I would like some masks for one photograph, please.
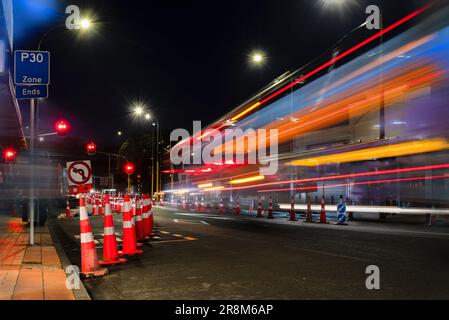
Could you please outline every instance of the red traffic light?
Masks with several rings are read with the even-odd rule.
[[[70,128],[70,126],[67,121],[64,120],[60,120],[55,123],[55,129],[58,135],[61,136],[66,136]]]
[[[86,147],[88,156],[89,155],[95,155],[96,153],[96,147],[95,143],[91,142],[93,143],[89,143]]]
[[[16,158],[16,150],[12,149],[6,149],[4,152],[4,161],[7,162],[15,162]]]
[[[128,175],[132,175],[133,174],[135,169],[134,165],[130,163],[126,163],[123,168],[125,173]]]

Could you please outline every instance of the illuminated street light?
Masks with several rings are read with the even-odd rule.
[[[141,106],[139,105],[134,107],[134,111],[133,111],[136,116],[141,116],[143,114],[144,110],[145,109]]]
[[[87,18],[83,19],[82,19],[80,23],[80,28],[83,30],[89,30],[92,26],[92,22]]]
[[[122,136],[123,133],[120,131],[118,131],[117,134],[118,136]]]
[[[256,51],[252,53],[249,58],[250,58],[250,62],[254,65],[262,65],[265,63],[266,59],[266,57],[264,53],[260,51]]]
[[[151,116],[148,112],[146,115],[145,113],[145,119],[147,120],[151,120]]]
[[[334,9],[342,9],[355,3],[355,1],[353,0],[320,0],[321,6],[323,10]]]

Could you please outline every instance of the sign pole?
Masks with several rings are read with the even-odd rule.
[[[29,214],[30,228],[29,241],[30,245],[34,245],[34,225],[35,205],[34,172],[35,152],[36,126],[36,100],[31,98],[30,103],[30,128],[31,132],[30,145],[31,163],[30,182],[30,189],[29,210]]]

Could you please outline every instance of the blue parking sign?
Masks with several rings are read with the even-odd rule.
[[[38,51],[16,50],[14,57],[15,64],[14,79],[16,85],[50,85],[50,53],[46,51]]]

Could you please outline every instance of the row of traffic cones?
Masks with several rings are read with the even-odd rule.
[[[128,194],[124,196],[122,209],[123,217],[122,246],[122,250],[119,252],[114,226],[110,198],[107,194],[104,198],[104,230],[103,253],[103,260],[99,261],[98,259],[89,218],[84,197],[80,196],[80,220],[81,254],[81,274],[87,277],[96,277],[106,275],[109,271],[101,266],[123,264],[128,260],[119,257],[125,255],[129,256],[138,255],[142,255],[144,251],[137,249],[143,244],[136,242],[150,239],[153,235],[154,221],[154,217],[151,211],[152,207],[150,196],[144,194],[142,198],[136,197],[132,200]]]

